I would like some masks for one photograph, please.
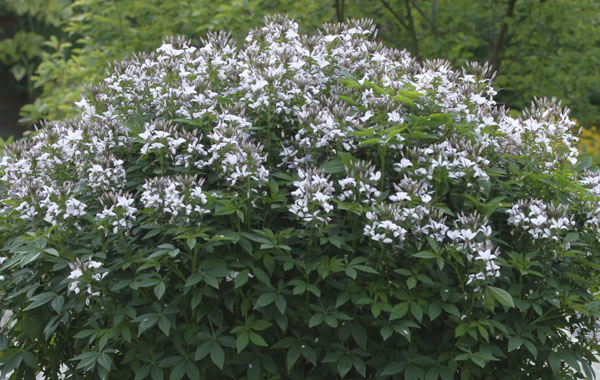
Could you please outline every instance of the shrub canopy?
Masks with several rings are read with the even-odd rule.
[[[168,40],[155,52],[115,66],[109,77],[82,96],[80,119],[46,125],[28,140],[9,145],[0,163],[2,308],[9,319],[2,327],[2,370],[16,378],[32,378],[37,371],[54,380],[59,372],[65,379],[172,379],[235,378],[259,379],[390,378],[423,379],[581,378],[591,375],[598,313],[598,273],[600,173],[591,167],[590,157],[578,157],[572,120],[555,101],[539,99],[518,118],[495,104],[489,68],[474,63],[457,72],[441,59],[419,63],[404,52],[386,48],[373,40],[377,32],[367,20],[325,26],[315,35],[300,35],[295,21],[277,16],[267,18],[264,26],[250,31],[243,46],[237,47],[226,33],[211,34],[197,48],[181,38]]]

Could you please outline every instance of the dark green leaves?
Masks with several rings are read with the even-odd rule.
[[[31,303],[23,310],[30,310],[41,306],[53,300],[57,297],[56,293],[52,292],[45,292],[40,294],[39,294],[31,298]]]
[[[491,286],[486,286],[486,295],[490,295],[499,302],[502,306],[509,307],[515,307],[515,305],[512,296],[508,292],[503,289]]]
[[[208,355],[214,365],[215,365],[222,370],[225,360],[225,353],[222,346],[214,339],[210,339],[196,348],[194,359],[196,360],[200,360]]]

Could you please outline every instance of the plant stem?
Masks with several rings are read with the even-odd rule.
[[[385,164],[386,148],[379,145],[378,149],[380,161],[381,169],[381,176],[379,190],[382,191],[384,190],[385,168]]]

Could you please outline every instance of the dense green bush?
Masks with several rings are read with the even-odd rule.
[[[47,378],[88,379],[196,379],[211,378],[256,379],[395,378],[418,379],[567,379],[591,377],[590,363],[597,349],[598,273],[600,173],[574,149],[577,138],[567,112],[553,101],[539,100],[516,119],[495,105],[488,68],[474,64],[454,72],[444,60],[418,63],[410,56],[372,41],[376,31],[367,20],[325,26],[316,35],[300,35],[295,21],[273,16],[260,28],[251,31],[239,49],[226,34],[212,34],[197,48],[182,39],[166,41],[157,51],[114,66],[113,73],[80,100],[81,118],[47,125],[29,139],[10,145],[0,163],[0,220],[2,309],[9,320],[2,327],[2,371],[25,380],[42,371]]]

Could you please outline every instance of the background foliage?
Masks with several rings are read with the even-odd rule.
[[[31,103],[22,109],[23,121],[29,123],[45,118],[56,120],[75,115],[74,104],[81,87],[102,77],[106,62],[125,59],[135,51],[147,51],[156,48],[165,35],[181,34],[196,40],[208,31],[226,28],[239,38],[241,32],[259,24],[265,14],[280,12],[298,20],[307,32],[324,22],[363,17],[373,18],[380,29],[380,37],[392,46],[409,49],[415,56],[423,58],[445,58],[458,65],[470,60],[489,61],[498,72],[496,86],[501,89],[498,99],[515,110],[526,108],[534,95],[558,96],[583,126],[590,127],[599,119],[600,89],[600,3],[592,0],[381,0],[377,1],[353,0],[307,1],[246,0],[226,1],[184,0],[168,1],[148,0],[104,1],[98,0],[24,0],[1,0],[0,8],[14,11],[20,18],[15,37],[2,41],[0,60],[29,90]]]

